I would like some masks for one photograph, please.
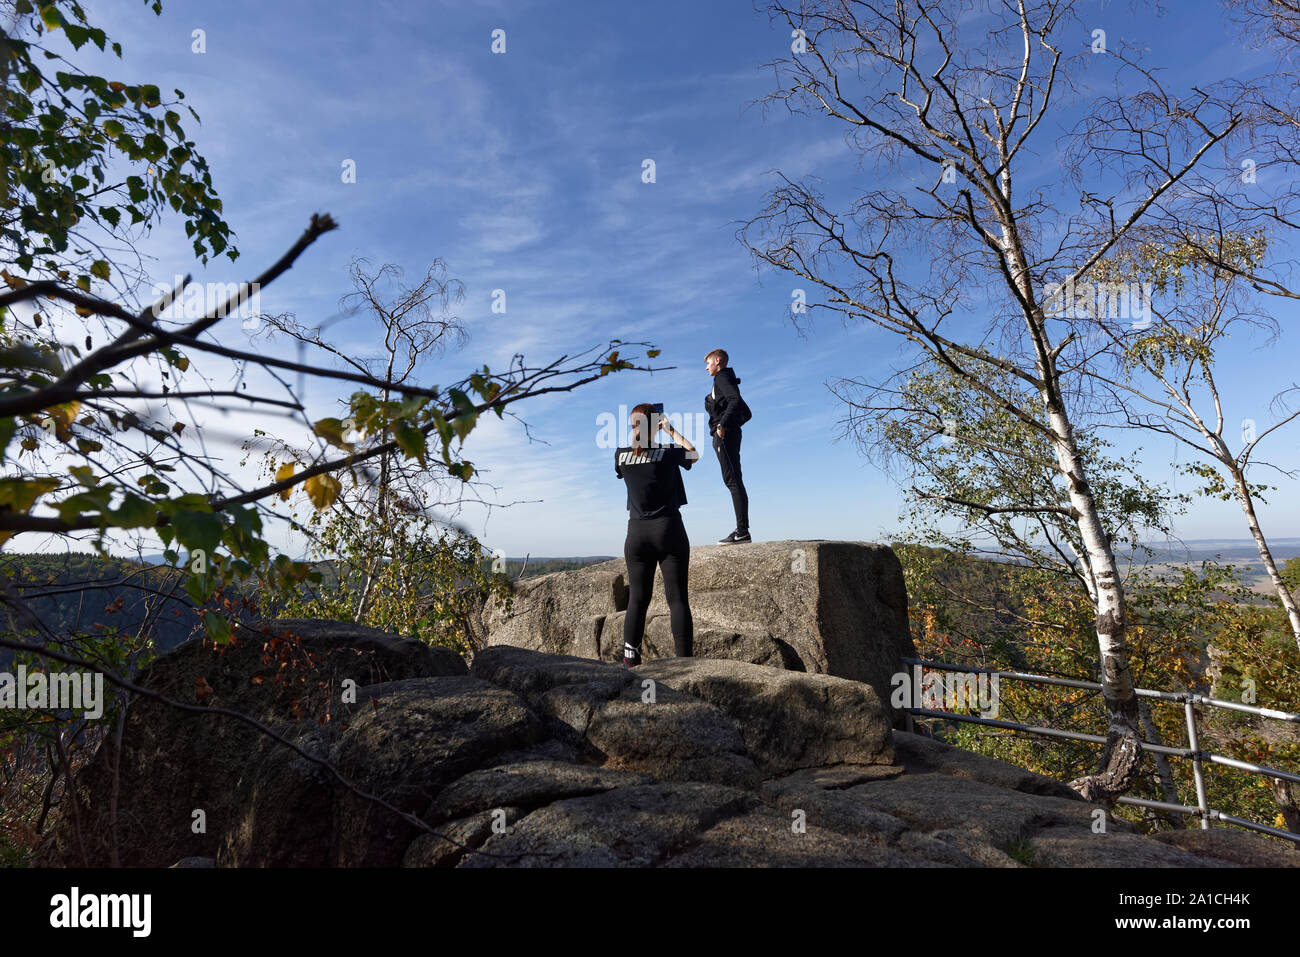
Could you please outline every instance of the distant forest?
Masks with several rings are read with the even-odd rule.
[[[22,595],[43,624],[56,634],[96,633],[151,634],[159,651],[169,649],[195,634],[199,622],[183,587],[183,573],[170,566],[80,552],[53,555],[22,553],[0,555],[0,573]],[[579,568],[604,561],[611,557],[596,556],[569,558],[506,558],[504,574],[513,580]],[[335,576],[331,563],[317,563],[327,585]],[[27,631],[31,622],[5,621],[4,628]],[[12,660],[11,651],[0,649],[0,666]]]
[[[19,554],[0,555],[0,573],[20,595],[46,628],[58,635],[94,633],[152,634],[159,650],[169,649],[190,636],[198,621],[183,588],[183,574],[174,568],[88,553],[46,554]],[[5,628],[28,632],[33,622],[5,621]],[[0,649],[0,662],[9,662],[13,652]]]

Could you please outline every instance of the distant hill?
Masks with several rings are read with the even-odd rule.
[[[546,557],[530,556],[526,558],[506,558],[505,563],[505,574],[514,580],[521,577],[528,578],[560,571],[568,571],[611,560],[617,556],[560,557]]]
[[[197,624],[183,589],[183,575],[175,569],[121,558],[108,558],[92,553],[38,554],[0,554],[0,569],[43,624],[56,634],[95,633],[111,628],[122,634],[152,634],[159,650],[171,648],[188,638]],[[0,662],[7,664],[13,656],[5,649],[0,652]]]
[[[1151,562],[1157,565],[1198,567],[1204,561],[1233,565],[1240,571],[1243,582],[1259,594],[1274,594],[1274,587],[1260,558],[1255,542],[1249,539],[1202,539],[1179,542],[1144,542],[1154,553]],[[1280,569],[1291,559],[1300,557],[1300,538],[1269,538],[1268,545],[1275,561]]]
[[[110,627],[124,634],[152,633],[159,651],[169,649],[193,635],[197,622],[183,590],[183,574],[165,564],[162,554],[146,554],[135,558],[105,557],[89,551],[54,554],[18,553],[0,555],[0,572],[9,579],[42,623],[56,634],[93,633]],[[514,579],[576,569],[608,560],[613,556],[562,557],[506,558],[504,573]],[[338,574],[331,562],[316,563],[327,584]],[[0,668],[12,661],[12,652],[0,648]]]
[[[1213,560],[1217,554],[1222,561],[1236,563],[1241,560],[1259,562],[1259,555],[1254,541],[1250,539],[1199,539],[1180,542],[1149,542],[1143,543],[1153,550],[1160,560],[1171,562]],[[1269,548],[1277,562],[1282,563],[1288,558],[1300,556],[1300,538],[1270,538]]]

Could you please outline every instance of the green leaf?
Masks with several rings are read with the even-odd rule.
[[[166,143],[161,136],[155,133],[150,133],[145,136],[142,144],[146,157],[151,160],[156,160],[161,158],[166,152]]]
[[[17,427],[17,419],[10,417],[8,418],[0,419],[0,456],[6,450],[8,445],[16,431]]]
[[[177,541],[191,551],[203,550],[210,560],[212,554],[220,543],[223,525],[219,517],[211,513],[182,509],[172,516],[172,523],[176,531]]]
[[[79,49],[89,38],[90,33],[88,29],[73,23],[68,23],[63,26],[65,34],[74,47],[74,49]]]
[[[251,535],[257,535],[261,533],[263,527],[261,517],[255,510],[238,506],[231,506],[226,510],[233,520],[234,526],[242,529]]]
[[[229,642],[231,635],[229,622],[221,615],[213,611],[203,611],[203,623],[208,637],[218,644],[223,645]]]
[[[423,467],[427,464],[425,459],[426,449],[426,438],[423,432],[419,429],[406,422],[399,422],[394,427],[394,436],[399,446],[407,456],[416,458]]]
[[[212,591],[208,585],[208,574],[188,574],[185,584],[185,592],[197,606],[206,603]],[[187,562],[191,559],[187,558]]]
[[[0,364],[11,369],[25,368],[30,369],[42,369],[56,375],[62,372],[63,368],[54,352],[37,348],[26,342],[20,342],[10,348],[0,348]]]
[[[0,478],[0,509],[26,514],[39,498],[59,487],[60,479],[53,477],[44,477],[42,478]]]
[[[452,422],[453,428],[457,437],[463,441],[464,439],[474,427],[476,422],[477,416],[477,412],[469,412],[458,415]]]
[[[109,513],[114,523],[121,528],[133,528],[152,527],[157,521],[157,508],[154,504],[127,492],[119,508]]]
[[[353,444],[345,441],[343,437],[342,421],[333,417],[327,417],[319,420],[313,425],[313,430],[316,435],[324,439],[332,445],[350,451],[354,448]]]
[[[66,521],[74,521],[79,518],[95,513],[101,513],[105,511],[113,490],[107,486],[98,487],[73,495],[59,502],[54,506],[60,517]]]

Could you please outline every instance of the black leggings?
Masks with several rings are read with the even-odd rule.
[[[671,515],[650,519],[629,519],[625,550],[629,595],[624,624],[624,643],[640,653],[646,617],[652,594],[656,565],[662,568],[666,599],[669,606],[675,652],[678,657],[691,657],[693,649],[693,622],[687,599],[687,587],[690,544],[680,513],[675,511]]]
[[[742,434],[741,427],[737,426],[724,427],[724,437],[720,439],[716,433],[716,426],[712,439],[712,443],[718,458],[724,483],[730,492],[733,500],[737,532],[749,533],[748,498],[742,477],[740,458],[740,449]]]

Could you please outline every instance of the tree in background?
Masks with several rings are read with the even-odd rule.
[[[458,490],[449,488],[421,454],[412,460],[390,452],[379,456],[377,468],[368,465],[352,470],[331,510],[310,514],[305,523],[313,556],[329,567],[320,586],[305,581],[280,605],[285,615],[349,620],[454,647],[463,654],[474,650],[470,619],[484,599],[509,602],[508,578],[491,570],[475,537],[437,518],[435,508],[459,505]],[[414,287],[401,286],[401,267],[388,263],[371,272],[365,260],[354,260],[349,270],[354,289],[340,303],[344,315],[362,311],[381,337],[377,354],[366,357],[324,340],[320,328],[307,328],[291,316],[268,317],[265,328],[326,351],[345,366],[392,383],[381,395],[390,402],[394,390],[413,380],[421,364],[444,353],[448,344],[459,345],[467,336],[466,327],[446,310],[463,296],[461,284],[447,278],[445,264],[436,260]],[[265,457],[269,473],[298,468],[310,453],[274,439]],[[356,423],[343,419],[339,430],[344,437],[354,431]]]
[[[915,589],[926,633],[918,637],[918,646],[942,660],[1083,680],[1096,680],[1095,643],[1078,639],[1093,630],[1094,606],[1083,545],[1047,439],[942,365],[933,361],[914,367],[900,387],[888,396],[878,388],[867,403],[860,402],[851,384],[838,389],[849,410],[845,430],[858,438],[874,461],[908,472],[907,505],[902,516],[908,541],[942,549],[939,554],[906,546],[903,561],[910,566],[909,595]],[[1116,555],[1124,560],[1126,601],[1131,570],[1150,553],[1142,541],[1167,536],[1173,517],[1184,509],[1187,498],[1147,483],[1129,459],[1108,456],[1108,443],[1093,431],[1078,431],[1078,444],[1092,466],[1092,492]],[[1094,695],[1003,683],[1000,717],[1027,724],[1107,734],[1107,715]],[[1002,758],[1030,762],[1043,772],[1074,781],[1085,774],[1094,751],[1085,744],[1052,744],[1050,762],[1031,755],[1042,743],[1031,739],[1004,742]],[[1031,398],[995,369],[984,376],[1002,396],[1017,396],[1023,407],[1032,408]],[[1162,743],[1144,700],[1138,699],[1138,719],[1148,741]],[[970,571],[974,554],[989,554],[1000,562],[964,575],[953,575],[956,566]],[[1155,766],[1172,801],[1173,781],[1163,756],[1155,755]],[[1150,654],[1135,638],[1146,636],[1135,620],[1131,654]],[[968,743],[987,731],[961,727],[956,733]],[[887,421],[888,428],[869,431],[862,421]]]
[[[393,557],[374,563],[363,577],[355,574],[355,553],[371,526],[357,513],[335,508],[324,523],[312,548],[321,558],[323,581],[303,584],[286,596],[271,597],[278,614],[288,617],[320,618],[352,621],[450,648],[467,657],[479,649],[475,620],[485,603],[498,604],[508,613],[512,606],[510,579],[498,570],[475,537],[456,527],[449,528],[422,516],[394,523],[385,534]],[[355,614],[365,595],[369,598],[359,620]],[[372,552],[361,557],[373,561]]]
[[[1254,460],[1261,442],[1300,416],[1300,411],[1284,410],[1275,422],[1258,429],[1251,418],[1241,424],[1241,451],[1233,451],[1237,440],[1229,435],[1224,405],[1230,405],[1215,374],[1215,358],[1222,343],[1252,326],[1265,328],[1275,339],[1279,331],[1274,317],[1252,308],[1242,274],[1256,269],[1266,250],[1264,237],[1220,237],[1218,258],[1234,264],[1229,270],[1205,261],[1190,244],[1171,248],[1141,241],[1124,248],[1119,255],[1098,263],[1093,275],[1101,282],[1143,282],[1153,287],[1152,320],[1137,332],[1120,333],[1098,316],[1095,339],[1110,347],[1097,350],[1081,368],[1110,398],[1120,426],[1172,437],[1201,460],[1185,464],[1181,470],[1203,482],[1199,494],[1225,501],[1236,499],[1290,626],[1295,645],[1300,649],[1300,609],[1275,560],[1259,520],[1257,505],[1269,487],[1249,481],[1249,472],[1265,463]],[[1274,396],[1274,407],[1296,386]],[[1287,478],[1295,475],[1269,465]]]
[[[1095,37],[1070,0],[1027,0],[1012,4],[907,0],[881,6],[814,0],[794,6],[770,3],[772,17],[790,29],[792,56],[774,63],[780,88],[765,100],[841,123],[859,164],[888,172],[870,191],[836,204],[811,184],[783,177],[762,211],[740,233],[757,260],[814,285],[825,299],[807,305],[898,335],[1042,441],[1065,500],[1002,500],[996,506],[947,488],[945,501],[974,517],[995,507],[1030,521],[1050,513],[1073,521],[1080,552],[1075,566],[1091,601],[1108,741],[1095,771],[1071,783],[1087,799],[1111,804],[1141,773],[1140,714],[1130,666],[1125,592],[1099,485],[1103,472],[1090,457],[1087,433],[1091,408],[1086,384],[1069,355],[1073,319],[1048,314],[1049,290],[1080,283],[1136,229],[1157,221],[1191,234],[1216,217],[1220,227],[1249,234],[1265,203],[1206,203],[1232,163],[1216,157],[1245,139],[1282,126],[1262,86],[1246,99],[1232,80],[1200,83],[1192,95],[1177,97],[1132,55]],[[1081,194],[1077,210],[1062,209],[1026,183],[1039,181],[1042,154],[1058,148]],[[1102,95],[1080,101],[1067,67],[1087,56],[1098,69],[1114,64],[1117,82]],[[1077,135],[1035,145],[1055,127],[1077,117]],[[883,408],[898,390],[891,380],[861,383],[867,392],[883,391]],[[886,415],[861,419],[862,426],[887,434],[891,419]]]
[[[52,41],[61,36],[77,51],[89,44],[122,57],[122,47],[90,22],[80,3],[59,0],[37,4],[29,0],[6,0],[0,7],[7,20],[0,39],[0,255],[20,276],[71,281],[88,293],[92,279],[114,284],[123,295],[144,278],[145,269],[132,243],[169,210],[182,216],[196,256],[203,262],[223,252],[233,261],[237,256],[207,164],[185,132],[181,108],[197,123],[199,114],[183,103],[183,91],[162,92],[157,85],[91,75],[78,68]],[[161,0],[144,0],[159,15]]]

